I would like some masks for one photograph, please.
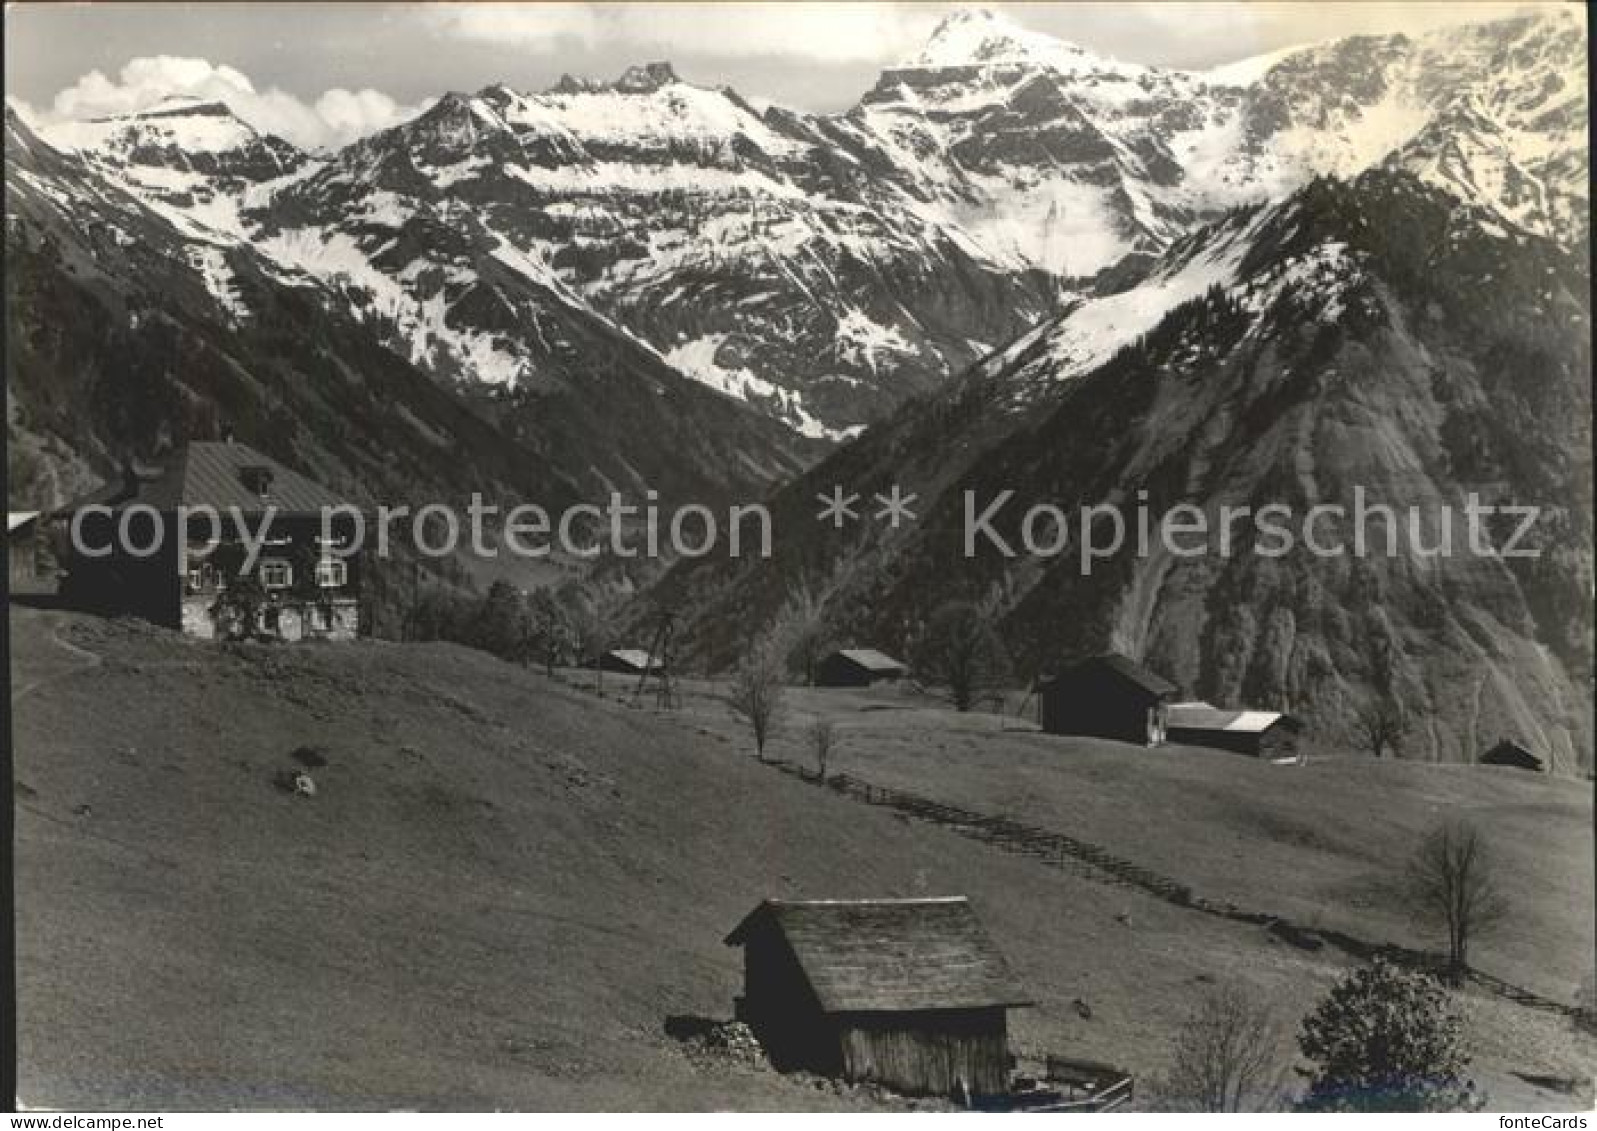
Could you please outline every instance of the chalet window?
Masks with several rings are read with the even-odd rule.
[[[260,566],[260,578],[262,587],[266,589],[285,589],[292,585],[292,567],[288,561],[281,559],[264,559]]]
[[[270,494],[273,477],[272,469],[264,466],[245,466],[239,470],[239,477],[246,489],[264,498]]]
[[[215,586],[217,582],[216,568],[209,562],[201,562],[190,567],[187,576],[187,587],[189,592],[193,593],[206,591]]]
[[[319,561],[316,567],[316,581],[318,586],[324,588],[337,588],[345,586],[348,580],[348,571],[347,562],[338,558],[324,558]]]

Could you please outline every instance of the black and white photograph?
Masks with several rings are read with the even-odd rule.
[[[1591,256],[1587,7],[1566,2],[757,2],[16,2],[4,6],[7,740],[0,1059],[10,1128],[179,1128],[239,1113],[393,1113],[439,1127],[458,1113],[1115,1113],[1164,1124],[1205,1113],[1463,1113],[1481,1127],[1584,1128],[1597,1102]]]

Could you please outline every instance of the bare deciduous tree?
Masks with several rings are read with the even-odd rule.
[[[1282,1106],[1285,1095],[1285,1030],[1267,1001],[1237,985],[1225,985],[1212,990],[1192,1012],[1177,1036],[1171,1068],[1157,1088],[1170,1106],[1187,1111],[1216,1112],[1270,1111]]]
[[[1408,729],[1406,714],[1397,699],[1389,693],[1385,693],[1360,709],[1356,719],[1357,732],[1364,745],[1376,759],[1382,758],[1389,750],[1397,754]]]
[[[595,692],[602,696],[604,691],[604,654],[613,646],[619,617],[620,597],[612,591],[599,590],[590,594],[585,601],[571,600],[573,626],[581,660],[593,663],[595,675]]]
[[[806,734],[810,747],[815,756],[818,775],[824,781],[826,777],[830,755],[835,747],[836,739],[835,727],[830,719],[818,718],[810,724]]]
[[[996,616],[989,605],[963,601],[953,601],[940,606],[931,616],[915,649],[914,665],[917,676],[926,683],[945,688],[956,709],[967,712],[986,694],[1002,686],[1009,673],[1008,657],[995,629]]]
[[[735,713],[750,725],[756,744],[757,756],[763,759],[765,747],[782,713],[786,689],[785,657],[779,636],[771,635],[751,646],[733,674],[727,700]]]
[[[1454,982],[1461,981],[1468,968],[1469,949],[1472,942],[1498,925],[1507,914],[1507,905],[1499,889],[1496,866],[1484,834],[1466,820],[1452,818],[1434,827],[1424,838],[1408,867],[1416,915],[1425,923],[1446,929],[1449,973]]]
[[[577,648],[577,637],[568,614],[550,589],[536,589],[524,600],[520,620],[521,637],[516,648],[523,662],[536,661],[542,665],[546,675],[552,677],[556,666],[570,662]]]
[[[795,673],[803,679],[806,686],[813,686],[819,665],[831,646],[831,638],[825,622],[821,601],[808,586],[804,585],[793,591],[778,618],[778,631],[786,642],[787,658]]]

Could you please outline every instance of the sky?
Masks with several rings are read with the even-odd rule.
[[[447,90],[473,91],[499,81],[521,90],[540,90],[567,74],[610,79],[635,62],[669,59],[684,79],[811,111],[841,111],[854,103],[883,69],[914,54],[955,4],[767,1],[763,3],[485,3],[416,4],[8,3],[5,7],[5,93],[36,119],[93,117],[137,111],[177,92],[223,99],[250,122],[304,146],[338,145],[403,119]],[[1355,34],[1423,31],[1446,24],[1498,18],[1535,5],[1445,2],[1014,3],[985,5],[1021,24],[1120,60],[1197,69],[1304,43]]]

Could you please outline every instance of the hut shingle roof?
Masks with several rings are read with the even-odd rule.
[[[837,653],[868,671],[879,673],[901,673],[907,670],[906,664],[876,649],[860,648],[840,649]]]
[[[1177,690],[1175,685],[1123,655],[1116,653],[1107,653],[1086,662],[1090,664],[1099,664],[1113,671],[1141,687],[1152,695],[1163,697],[1174,694]]]
[[[642,671],[646,669],[652,671],[662,669],[664,665],[662,661],[654,657],[646,650],[630,648],[615,648],[608,650],[605,654],[630,666],[636,670]]]
[[[1105,669],[1130,682],[1154,698],[1166,698],[1178,692],[1176,686],[1127,657],[1118,653],[1106,653],[1079,662],[1059,676],[1041,681],[1039,686],[1046,689],[1062,683],[1067,683],[1075,678],[1096,668]]]
[[[764,901],[725,940],[730,945],[743,945],[755,931],[776,930],[786,939],[825,1013],[887,1012],[1031,1005],[964,896],[935,899],[832,901]]]
[[[1170,704],[1167,714],[1167,726],[1172,729],[1260,734],[1279,723],[1294,731],[1300,727],[1296,719],[1278,712],[1251,710],[1228,710],[1217,708],[1204,701]]]

